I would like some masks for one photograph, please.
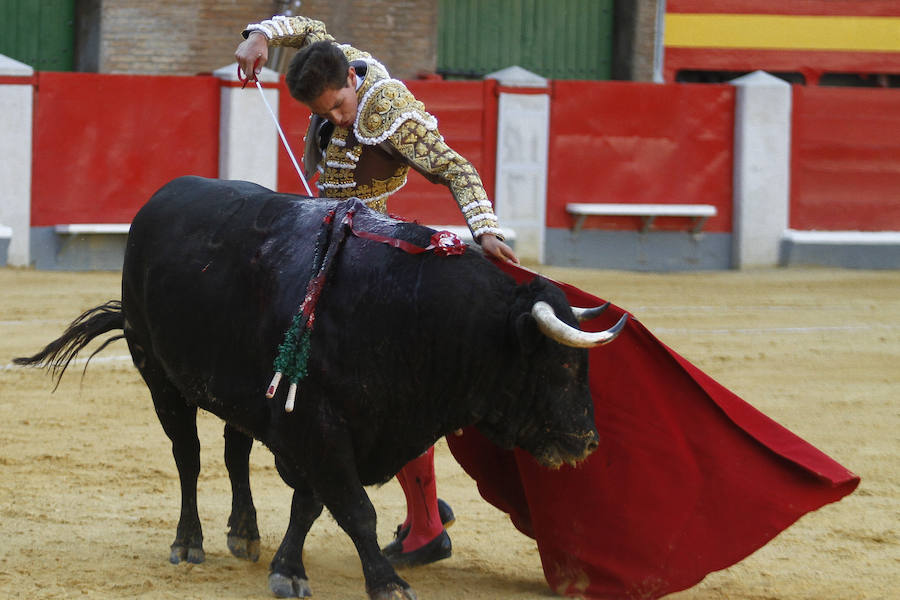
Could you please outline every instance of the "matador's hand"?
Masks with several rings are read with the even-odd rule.
[[[239,44],[235,53],[235,58],[239,65],[240,69],[247,78],[254,80],[263,67],[266,63],[268,58],[268,38],[262,32],[254,31],[249,34],[248,38]]]
[[[485,233],[480,237],[479,242],[484,253],[497,259],[519,264],[519,260],[513,250],[507,245],[493,234]]]

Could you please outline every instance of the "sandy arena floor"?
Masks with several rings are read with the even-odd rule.
[[[264,447],[253,449],[252,476],[263,546],[260,562],[247,564],[230,556],[224,541],[231,494],[222,458],[222,426],[216,418],[204,413],[199,423],[204,463],[199,490],[207,559],[203,565],[170,565],[167,560],[179,511],[178,480],[168,441],[156,419],[148,393],[128,358],[124,342],[116,342],[95,358],[82,381],[80,364],[71,368],[55,394],[45,372],[11,367],[10,358],[32,353],[60,334],[67,323],[82,311],[119,295],[119,276],[112,273],[54,273],[0,268],[0,540],[0,598],[136,598],[147,599],[270,598],[266,583],[268,564],[286,528],[290,496]],[[546,275],[569,282],[628,309],[656,335],[730,389],[861,476],[863,484],[849,498],[808,515],[750,558],[671,598],[678,600],[890,599],[900,594],[900,271],[784,270],[690,274],[647,274],[541,268]],[[402,572],[423,600],[471,598],[514,600],[553,597],[545,584],[535,544],[515,530],[505,516],[481,500],[472,481],[456,465],[442,441],[437,452],[438,493],[453,505],[459,520],[451,530],[455,556],[436,565]],[[315,598],[365,598],[359,562],[351,543],[326,513],[316,522],[306,544],[306,563]],[[368,491],[380,515],[379,537],[385,544],[404,511],[401,488],[395,482]]]

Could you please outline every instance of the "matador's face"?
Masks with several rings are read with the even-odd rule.
[[[358,102],[356,90],[356,73],[352,65],[349,69],[346,85],[340,88],[327,88],[313,101],[307,105],[312,112],[338,126],[348,128],[352,126],[355,121],[357,114]]]

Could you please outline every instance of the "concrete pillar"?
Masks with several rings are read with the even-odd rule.
[[[18,266],[27,266],[30,261],[30,228],[33,111],[33,84],[34,70],[29,66],[0,54],[0,183],[0,238],[0,244],[6,241],[6,234],[10,234],[6,253],[8,264]]]
[[[215,76],[222,80],[220,114],[219,178],[254,182],[274,190],[277,188],[277,162],[280,141],[275,124],[255,84],[250,82],[243,90],[237,78],[237,62],[214,71]],[[264,67],[259,76],[266,98],[277,118],[279,92],[278,88],[265,86],[279,81],[279,73]]]
[[[662,83],[664,23],[666,0],[614,0],[613,9],[614,21],[612,79]]]
[[[495,205],[495,210],[502,228],[512,229],[515,233],[515,250],[520,259],[540,263],[544,261],[550,108],[550,98],[547,80],[520,67],[510,67],[485,77],[496,79],[503,88],[499,94]]]
[[[732,266],[736,268],[778,266],[781,242],[789,223],[792,94],[790,84],[760,70],[731,81],[736,87],[733,194],[734,222]]]

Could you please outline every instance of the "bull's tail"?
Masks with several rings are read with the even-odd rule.
[[[43,350],[30,357],[20,357],[13,360],[14,364],[26,366],[37,366],[50,369],[51,374],[56,380],[55,390],[63,374],[70,363],[92,340],[101,335],[116,330],[124,330],[125,320],[120,300],[112,300],[104,304],[88,310],[74,320],[60,337],[47,345]],[[89,356],[88,361],[114,341],[123,338],[124,333],[109,338]]]

